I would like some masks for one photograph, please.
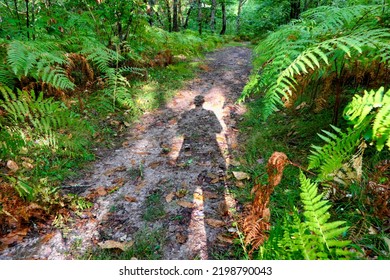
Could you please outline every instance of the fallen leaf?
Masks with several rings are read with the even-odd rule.
[[[118,172],[126,171],[127,169],[126,167],[122,165],[123,166],[119,166],[109,170],[104,173],[105,176],[110,176],[115,173]]]
[[[30,170],[34,168],[34,167],[31,163],[24,161],[26,162],[22,162],[22,166],[25,168]]]
[[[221,227],[226,225],[226,223],[225,222],[221,220],[213,219],[209,218],[211,219],[205,219],[206,223],[212,227]]]
[[[203,201],[204,199],[203,195],[199,193],[195,192],[193,195],[194,200],[196,200]]]
[[[0,239],[0,243],[1,242],[7,245],[10,245],[16,242],[21,242],[27,234],[29,230],[28,228],[25,228],[18,231],[12,232]]]
[[[247,173],[238,171],[234,171],[232,172],[234,176],[237,180],[242,181],[240,180],[250,179],[250,175]]]
[[[147,166],[149,167],[153,169],[154,169],[161,165],[163,163],[160,161],[158,161],[156,162],[151,163]]]
[[[195,206],[195,204],[194,203],[182,200],[178,200],[177,203],[180,206],[184,208],[194,208]]]
[[[210,183],[212,184],[215,184],[219,182],[221,180],[218,178],[213,179]]]
[[[11,160],[8,160],[7,162],[7,166],[11,171],[16,172],[19,168],[20,167],[16,164],[17,163]]]
[[[107,193],[107,192],[104,187],[100,186],[102,187],[97,188],[96,190],[97,194],[101,196],[105,196]]]
[[[175,192],[172,192],[168,194],[165,199],[167,203],[170,203],[173,199],[175,196]]]
[[[182,198],[187,195],[188,191],[189,190],[183,189],[178,190],[175,194],[178,198]]]
[[[237,181],[235,185],[237,186],[235,187],[241,188],[245,187],[245,184],[241,181]]]
[[[233,142],[230,146],[231,149],[237,149],[238,148],[238,144],[235,142]]]
[[[134,243],[133,241],[127,242],[120,242],[112,240],[106,240],[106,241],[98,243],[98,246],[103,249],[119,249],[123,251],[124,251],[133,245]]]
[[[21,157],[22,160],[29,163],[33,163],[35,161],[33,159],[26,157]]]
[[[232,244],[234,240],[234,238],[232,237],[226,236],[222,234],[219,234],[217,237],[218,240],[222,242]]]
[[[182,244],[186,243],[186,242],[188,239],[188,237],[182,233],[178,232],[180,233],[176,233],[176,239],[177,243]]]
[[[138,192],[142,190],[145,186],[146,185],[144,181],[139,182],[136,186],[135,191]]]
[[[217,193],[212,192],[208,191],[203,191],[203,197],[207,199],[215,199],[219,197]]]
[[[124,124],[126,127],[130,127],[132,125],[130,123],[126,122],[124,122]]]
[[[137,202],[137,198],[132,196],[125,196],[125,200],[129,202]]]
[[[124,147],[124,148],[129,146],[130,145],[129,141],[126,141],[122,143],[122,147]]]
[[[124,185],[125,179],[121,177],[122,178],[117,178],[112,181],[111,183],[117,185],[115,186],[122,187]]]
[[[52,239],[55,235],[55,232],[51,232],[53,233],[49,233],[44,236],[41,241],[41,243],[46,243]]]
[[[369,230],[369,234],[374,235],[378,234],[378,231],[372,226],[370,226]]]

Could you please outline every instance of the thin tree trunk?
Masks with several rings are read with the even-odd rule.
[[[17,0],[14,0],[15,11],[18,21],[19,30],[21,31],[22,29],[21,18],[20,20],[18,5]]]
[[[182,7],[182,1],[180,0],[178,0],[178,23],[180,28],[183,24],[183,20]]]
[[[203,19],[202,10],[202,1],[200,0],[197,1],[198,5],[198,29],[199,35],[202,35],[202,17]]]
[[[242,8],[244,4],[245,4],[247,0],[239,0],[238,4],[238,8],[236,22],[236,32],[238,35],[240,31],[241,19]]]
[[[222,28],[220,34],[220,35],[224,35],[226,32],[226,27],[227,23],[226,16],[226,5],[225,0],[224,0],[221,2],[222,14]]]
[[[212,0],[211,10],[210,21],[210,28],[213,34],[215,31],[215,26],[216,22],[215,17],[217,4],[217,0]]]
[[[186,29],[188,28],[189,18],[192,11],[194,7],[194,2],[193,2],[190,7],[188,11],[187,10],[186,18],[184,23],[183,28]]]
[[[301,11],[300,2],[300,0],[290,0],[290,19],[298,19]]]
[[[26,20],[27,36],[28,40],[30,40],[30,31],[29,33],[30,26],[29,11],[29,1],[27,0],[25,0],[26,10]]]
[[[147,10],[148,22],[150,26],[153,26],[153,22],[154,8],[154,4],[155,6],[154,0],[145,0],[145,4],[147,4]]]
[[[31,9],[32,17],[32,36],[34,41],[36,39],[35,36],[36,38],[35,33],[35,2],[34,4],[35,0],[32,0],[32,11]]]
[[[170,6],[169,0],[165,0],[166,7],[167,13],[168,29],[169,32],[172,32],[172,14]]]
[[[173,30],[174,32],[178,32],[179,31],[178,18],[178,0],[173,0]]]

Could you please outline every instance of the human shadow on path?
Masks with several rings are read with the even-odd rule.
[[[180,227],[185,231],[188,238],[186,247],[190,256],[202,259],[209,259],[210,252],[212,244],[209,242],[215,240],[217,233],[206,224],[206,220],[210,218],[219,218],[216,209],[216,205],[219,201],[215,196],[214,202],[205,198],[207,192],[218,193],[212,181],[223,175],[226,168],[225,161],[217,140],[217,134],[222,132],[223,128],[214,112],[203,108],[205,100],[202,95],[197,95],[194,100],[195,108],[188,111],[182,114],[178,122],[178,130],[179,134],[183,135],[183,143],[176,162],[180,166],[184,166],[192,174],[197,174],[195,179],[193,176],[190,183],[189,190],[193,198],[194,207],[190,211],[189,216]],[[225,195],[221,194],[217,196],[221,198]],[[210,176],[216,176],[211,179]]]
[[[220,168],[225,169],[225,161],[221,153],[216,137],[216,135],[222,131],[222,127],[217,117],[213,111],[204,109],[203,105],[205,101],[203,95],[197,95],[194,100],[195,108],[183,113],[178,123],[178,132],[184,137],[182,146],[177,159],[177,163],[187,163],[191,162],[198,163],[205,163],[209,161],[212,165],[218,164]]]

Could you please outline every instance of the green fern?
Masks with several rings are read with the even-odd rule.
[[[328,180],[334,178],[336,174],[343,166],[348,161],[352,159],[360,144],[365,141],[370,141],[371,144],[376,146],[377,150],[381,151],[385,145],[390,149],[390,89],[385,93],[383,87],[376,91],[372,90],[368,93],[366,90],[364,96],[355,95],[352,100],[345,109],[344,114],[345,118],[350,121],[353,127],[344,132],[335,126],[331,126],[336,133],[323,130],[323,134],[318,134],[326,143],[323,147],[313,145],[311,153],[309,157],[309,169],[317,169],[321,172],[318,177],[319,180]]]
[[[376,91],[372,90],[369,92],[365,91],[363,96],[355,95],[344,111],[345,118],[351,122],[356,130],[361,127],[365,128],[367,121],[372,123],[372,130],[370,134],[371,135],[370,140],[375,143],[377,150],[381,152],[385,145],[390,148],[390,89],[386,93],[383,87]]]
[[[44,41],[43,42],[33,41],[24,42],[15,40],[8,45],[7,60],[8,64],[12,70],[13,74],[20,80],[24,77],[30,77],[61,90],[73,89],[75,86],[68,78],[63,68],[68,62],[64,51],[61,50],[58,45]]]
[[[273,33],[264,40],[255,51],[258,56],[255,61],[255,69],[260,68],[259,72],[253,75],[250,82],[243,91],[242,99],[251,94],[258,93],[263,94],[263,117],[267,118],[279,106],[281,96],[289,100],[291,92],[296,92],[296,86],[303,80],[313,80],[317,83],[322,76],[324,72],[340,71],[341,67],[335,69],[330,66],[341,60],[348,60],[351,64],[355,61],[360,61],[369,57],[373,60],[375,59],[384,63],[388,63],[388,40],[390,36],[389,29],[380,27],[375,18],[381,11],[379,6],[357,6],[344,8],[330,7],[321,7],[302,14],[302,19],[287,26],[282,26],[280,30]]]
[[[301,201],[303,205],[305,221],[301,221],[297,212],[295,211],[292,224],[285,223],[286,229],[278,245],[287,252],[285,256],[288,260],[293,255],[295,259],[299,256],[304,259],[343,259],[350,258],[354,255],[346,248],[350,243],[350,241],[342,241],[337,238],[346,233],[348,229],[344,221],[339,221],[329,222],[330,217],[329,210],[331,206],[328,201],[323,199],[323,194],[318,194],[318,187],[308,179],[301,173],[300,175],[301,189]]]
[[[0,94],[4,100],[0,100],[0,107],[4,109],[6,114],[0,125],[14,137],[24,139],[25,144],[29,143],[29,145],[36,146],[46,146],[56,150],[59,154],[63,153],[69,156],[75,156],[89,144],[87,139],[83,136],[84,131],[92,129],[84,121],[80,120],[78,115],[68,110],[62,102],[56,101],[52,98],[44,98],[43,93],[35,94],[35,91],[27,92],[18,90],[15,94],[11,89],[4,87],[0,87]],[[68,133],[72,133],[71,137]]]

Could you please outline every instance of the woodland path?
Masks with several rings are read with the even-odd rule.
[[[244,111],[244,107],[235,103],[242,91],[250,71],[251,50],[244,46],[222,48],[206,56],[204,70],[175,95],[175,97],[162,108],[144,115],[139,121],[129,128],[127,138],[122,147],[113,151],[95,163],[82,179],[71,183],[79,195],[95,197],[93,207],[79,216],[75,216],[67,231],[56,230],[44,236],[30,237],[26,241],[0,253],[0,259],[74,259],[80,257],[92,246],[99,244],[108,244],[112,241],[120,242],[115,244],[132,244],[137,233],[151,231],[158,232],[163,238],[161,259],[213,259],[216,254],[223,254],[231,245],[234,229],[231,225],[236,206],[234,200],[229,194],[230,182],[226,175],[226,171],[232,163],[234,151],[237,147],[237,136],[236,123]],[[194,100],[196,96],[203,96],[204,104],[201,97],[196,98],[203,107],[194,108]]]

